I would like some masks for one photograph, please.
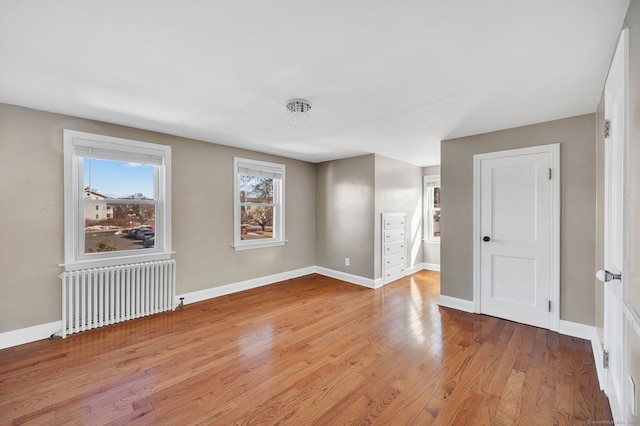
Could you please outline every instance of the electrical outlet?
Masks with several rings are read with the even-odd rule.
[[[348,258],[345,258],[345,266],[350,266],[350,258],[346,257]]]

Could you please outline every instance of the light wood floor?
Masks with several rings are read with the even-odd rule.
[[[0,351],[0,424],[244,424],[339,425],[346,424],[415,425],[585,424],[612,420],[608,402],[599,390],[591,347],[587,341],[491,317],[471,314],[436,306],[440,278],[436,272],[423,271],[374,291],[317,275],[313,275],[189,305],[183,309],[51,341],[42,341]]]

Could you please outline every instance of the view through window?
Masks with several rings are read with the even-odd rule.
[[[424,235],[425,241],[432,242],[439,242],[440,238],[440,221],[441,217],[440,196],[441,191],[440,184],[440,176],[425,176],[424,181]]]
[[[156,203],[154,197],[155,165],[87,157],[83,157],[84,180],[82,201],[84,205],[84,253],[90,253],[153,248],[155,243],[155,231]]]

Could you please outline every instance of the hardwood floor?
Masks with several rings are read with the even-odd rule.
[[[179,310],[50,341],[40,341],[0,351],[0,424],[266,424],[317,425],[356,424],[526,425],[585,424],[612,420],[607,398],[599,391],[590,342],[487,316],[471,314],[437,306],[440,274],[424,270],[375,291],[318,275],[313,275],[189,305]]]

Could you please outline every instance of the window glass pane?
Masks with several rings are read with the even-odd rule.
[[[149,164],[144,164],[129,162],[83,157],[84,175],[84,186],[85,190],[91,187],[91,199],[98,199],[109,198],[116,199],[142,199],[151,200],[154,196],[154,166]]]
[[[439,209],[440,207],[440,187],[434,187],[433,192],[433,207]]]
[[[440,237],[440,209],[436,210],[434,210],[432,215],[433,233],[433,237]]]
[[[119,203],[109,202],[109,199],[86,202],[84,210],[84,226],[85,254],[92,253],[153,248],[155,241],[155,204]]]
[[[241,240],[248,240],[273,238],[273,225],[274,207],[270,206],[249,206],[243,205],[241,208]]]
[[[273,202],[274,188],[274,179],[272,178],[257,176],[246,174],[239,174],[240,192],[240,203],[257,203],[272,204]]]

